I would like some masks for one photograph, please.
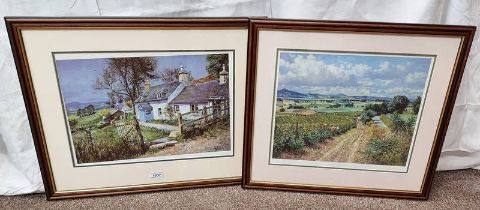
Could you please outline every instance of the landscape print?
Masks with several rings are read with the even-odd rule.
[[[233,51],[196,52],[166,52],[150,53],[144,56],[138,53],[76,54],[63,53],[55,54],[56,68],[70,134],[70,143],[74,165],[110,164],[114,161],[124,162],[209,157],[233,155],[233,147],[230,108],[230,100],[233,99],[230,71],[233,67]]]
[[[421,112],[422,103],[429,80],[429,76],[434,60],[434,56],[415,56],[403,55],[346,53],[281,50],[278,52],[276,98],[272,131],[272,146],[271,151],[272,163],[279,164],[357,169],[388,170],[405,170],[414,138],[418,117]]]

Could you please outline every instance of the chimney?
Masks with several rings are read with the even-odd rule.
[[[189,73],[185,71],[183,65],[181,65],[179,73],[179,82],[189,83],[190,82],[189,79]]]
[[[228,83],[228,74],[229,74],[225,69],[225,64],[223,64],[223,69],[219,74],[219,84],[223,85],[224,84]]]
[[[145,87],[144,86],[145,92],[144,90],[146,96],[147,95],[148,95],[150,91],[151,85],[150,80],[146,80],[144,85]]]

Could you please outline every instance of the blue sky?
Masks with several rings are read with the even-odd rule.
[[[108,101],[107,90],[99,90],[95,89],[96,78],[103,72],[106,66],[106,59],[102,58],[97,59],[85,59],[63,60],[57,60],[56,63],[60,85],[65,103],[76,102],[93,102]],[[179,68],[182,64],[186,70],[191,71],[193,77],[196,79],[206,76],[208,74],[205,68],[207,64],[206,55],[176,55],[174,56],[157,56],[158,62],[156,71],[162,71],[166,68]],[[159,81],[152,81],[153,85],[161,83]]]
[[[435,59],[428,57],[359,54],[313,53],[315,52],[287,52],[280,52],[279,61],[278,90],[285,88],[302,93],[333,94],[341,93],[349,95],[361,95],[391,97],[398,95],[404,95],[410,98],[423,95],[423,91],[431,63]]]

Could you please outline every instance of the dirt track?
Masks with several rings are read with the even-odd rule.
[[[301,154],[282,154],[282,158],[290,159],[319,161],[338,162],[360,163],[364,163],[365,161],[361,152],[367,147],[368,142],[370,138],[368,130],[368,126],[358,124],[356,128],[354,128],[343,134],[329,139],[324,142],[305,148],[304,152]]]
[[[362,141],[365,135],[365,130],[362,125],[356,128],[352,129],[346,133],[342,135],[333,138],[330,142],[331,147],[326,147],[324,155],[323,154],[321,158],[317,159],[318,161],[341,162],[354,162],[355,158],[358,152],[360,144],[365,141]]]
[[[230,150],[230,135],[229,131],[225,129],[226,130],[216,130],[214,135],[210,136],[204,135],[192,138],[185,141],[186,142],[178,143],[171,147],[166,147],[168,148],[148,152],[141,157],[155,157],[175,155],[189,154],[198,153],[211,152],[222,151],[226,151]]]

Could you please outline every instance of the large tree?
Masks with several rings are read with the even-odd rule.
[[[108,103],[110,107],[110,108],[114,108],[116,103],[117,103],[118,99],[118,95],[112,92],[113,91],[109,91],[108,90],[107,95],[109,99],[109,102]]]
[[[404,112],[410,102],[408,98],[405,96],[395,96],[391,102],[389,104],[389,109],[391,112],[400,114]]]
[[[125,58],[113,58],[107,59],[107,64],[103,73],[97,77],[96,86],[99,89],[108,89],[113,94],[130,99],[133,107],[134,107],[137,100],[144,93],[144,82],[149,79],[153,79],[155,77],[154,72],[157,65],[157,60],[152,57],[127,57]],[[140,140],[140,144],[144,153],[147,149],[140,128],[137,117],[133,118],[133,123]],[[136,116],[135,108],[133,108],[134,115]]]
[[[214,76],[214,78],[219,78],[219,74],[223,69],[223,65],[225,65],[226,72],[227,71],[229,71],[228,64],[228,54],[210,54],[208,55],[207,56],[207,60],[208,64],[206,68],[208,72],[208,74]]]
[[[163,71],[159,72],[158,73],[158,77],[161,81],[166,82],[173,82],[178,81],[178,75],[180,71],[180,68],[165,68]]]

